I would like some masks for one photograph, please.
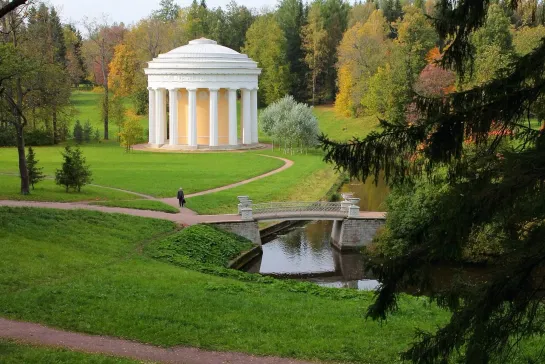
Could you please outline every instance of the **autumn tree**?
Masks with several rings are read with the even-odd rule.
[[[85,21],[85,26],[87,30],[89,40],[87,50],[87,56],[94,65],[97,66],[100,72],[100,82],[104,90],[104,96],[101,105],[104,129],[104,139],[108,140],[109,136],[108,131],[109,115],[108,111],[109,99],[109,65],[114,55],[115,46],[121,42],[125,33],[125,29],[123,25],[109,25],[107,21],[103,20],[100,24],[98,21]]]
[[[122,126],[121,132],[119,134],[121,140],[121,144],[126,148],[126,152],[131,152],[132,146],[143,140],[144,130],[137,116],[133,114],[130,114],[125,121]]]
[[[262,69],[262,73],[259,79],[259,99],[261,103],[267,105],[285,96],[290,91],[290,79],[289,66],[286,57],[286,49],[287,45],[285,36],[277,22],[272,15],[265,15],[258,18],[249,29],[246,38],[246,43],[242,51],[259,64]]]
[[[135,87],[137,68],[139,64],[138,60],[136,58],[136,53],[128,48],[125,44],[119,44],[114,47],[114,55],[112,60],[109,65],[109,78],[108,76],[109,89],[113,91],[116,95],[123,96],[127,96],[131,94],[135,91]]]
[[[389,27],[381,10],[375,10],[364,25],[360,21],[346,32],[338,49],[339,57],[339,92],[336,98],[335,107],[338,112],[347,115],[357,115],[363,112],[361,103],[369,85],[369,80],[377,71],[379,67],[385,63],[393,43],[388,39]]]

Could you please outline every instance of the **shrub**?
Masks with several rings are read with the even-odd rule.
[[[82,134],[83,141],[87,142],[87,143],[91,142],[91,139],[93,135],[93,132],[91,124],[89,120],[85,123],[85,124],[83,128],[83,136]]]
[[[25,144],[29,146],[38,146],[51,145],[53,141],[52,132],[46,130],[40,129],[35,129],[31,130],[25,131]]]
[[[83,129],[79,120],[77,120],[74,127],[73,133],[73,137],[77,144],[81,144],[83,141],[84,136],[83,133]]]
[[[301,148],[312,147],[316,145],[319,131],[317,120],[312,112],[312,108],[302,103],[296,102],[292,96],[287,96],[268,106],[260,115],[260,123],[264,132],[273,138],[273,141],[279,142],[285,149],[293,152],[294,148]]]
[[[66,146],[64,152],[62,152],[63,160],[62,168],[56,171],[55,179],[57,184],[65,186],[67,193],[70,187],[78,192],[80,192],[81,188],[92,181],[92,174],[88,165],[79,148],[71,148],[70,146]]]
[[[36,158],[33,148],[29,146],[28,152],[26,156],[26,160],[27,168],[28,172],[29,182],[33,189],[37,183],[43,180],[45,176],[42,171],[44,169],[37,167],[38,160]]]
[[[127,152],[131,151],[132,146],[141,141],[143,137],[143,128],[140,122],[137,117],[133,114],[128,116],[127,120],[123,123],[122,130],[119,134],[121,140],[121,144],[125,147]]]

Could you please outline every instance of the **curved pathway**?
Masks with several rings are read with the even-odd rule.
[[[202,364],[221,364],[225,363],[256,364],[311,364],[309,362],[277,357],[261,357],[235,352],[219,352],[187,347],[164,348],[116,338],[63,331],[33,323],[21,322],[0,318],[0,337],[32,344],[66,348],[72,350],[131,358],[137,360],[167,363]]]
[[[241,221],[240,215],[198,215],[193,211],[186,208],[181,209],[180,213],[173,214],[157,211],[115,207],[111,207],[96,205],[91,205],[84,203],[72,203],[50,202],[29,201],[7,200],[0,200],[0,206],[13,207],[51,208],[55,209],[70,210],[81,209],[97,211],[109,213],[119,213],[142,217],[162,219],[172,221],[182,225],[191,225],[208,222]]]
[[[293,166],[294,162],[291,160],[284,158],[262,154],[257,154],[264,157],[266,157],[281,160],[285,163],[283,166],[279,168],[258,176],[234,183],[216,188],[211,189],[198,192],[186,195],[185,198],[190,198],[204,195],[218,192],[230,189],[262,179],[281,172]],[[173,206],[178,207],[178,200],[174,197],[172,198],[163,198],[158,200]]]

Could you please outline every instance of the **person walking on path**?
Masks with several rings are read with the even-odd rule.
[[[183,208],[185,203],[185,198],[184,193],[182,187],[180,187],[177,193],[177,198],[179,201],[179,206]]]

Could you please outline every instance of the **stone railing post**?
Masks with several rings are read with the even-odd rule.
[[[359,212],[360,208],[358,204],[359,204],[360,199],[358,198],[350,198],[349,203],[350,201],[350,205],[348,209],[348,217],[351,218],[355,218],[359,217]]]
[[[243,221],[249,221],[253,220],[252,212],[252,208],[250,207],[243,207],[245,208],[241,208],[241,217]]]
[[[244,208],[248,207],[250,201],[248,196],[238,196],[239,203],[238,206],[238,214],[241,215],[242,215],[242,208]]]

